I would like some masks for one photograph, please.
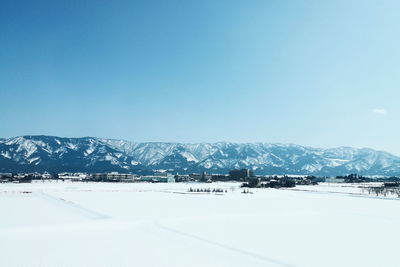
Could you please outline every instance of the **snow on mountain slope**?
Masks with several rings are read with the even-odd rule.
[[[400,175],[400,158],[388,153],[366,148],[359,149],[348,147],[325,149],[306,147],[293,144],[248,143],[243,144],[226,142],[189,144],[153,142],[145,143],[139,143],[121,140],[88,137],[80,138],[66,138],[47,136],[24,136],[5,139],[0,139],[0,171],[70,171],[102,172],[107,171],[134,172],[147,172],[158,169],[165,169],[181,173],[199,172],[224,173],[234,168],[249,168],[260,174],[301,174],[324,175],[339,175],[351,173],[357,173],[367,175]]]
[[[94,172],[132,170],[138,168],[138,164],[132,164],[133,158],[118,150],[114,149],[106,144],[95,138],[86,137],[84,138],[65,138],[46,136],[26,136],[22,137],[11,138],[0,141],[0,172],[19,172],[42,171],[52,171],[56,172],[69,171],[81,171]]]

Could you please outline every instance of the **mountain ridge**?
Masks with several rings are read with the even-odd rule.
[[[252,143],[219,142],[209,143],[149,142],[134,142],[125,140],[94,137],[80,137],[76,138],[41,135],[27,135],[9,138],[0,138],[0,172],[29,172],[33,171],[72,172],[100,172],[113,171],[139,173],[150,173],[155,170],[163,169],[176,173],[206,172],[213,173],[227,173],[230,169],[241,168],[250,168],[257,174],[269,175],[276,174],[297,174],[330,176],[357,173],[365,175],[376,175],[391,176],[400,174],[400,157],[387,152],[368,148],[356,148],[344,146],[335,148],[317,148],[292,144],[258,142]]]

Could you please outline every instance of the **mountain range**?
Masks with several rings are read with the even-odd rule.
[[[214,143],[176,143],[154,142],[139,143],[122,140],[108,139],[91,137],[75,138],[70,138],[36,135],[38,136],[24,136],[0,139],[0,172],[105,172],[113,171],[135,173],[150,173],[156,170],[168,170],[174,173],[186,174],[205,171],[209,173],[227,173],[230,169],[248,168],[261,175],[301,174],[327,176],[343,175],[351,173],[356,173],[364,175],[380,175],[385,176],[400,175],[400,158],[392,154],[367,148],[361,148],[343,147],[326,149],[307,147],[293,144],[243,143],[220,142]]]

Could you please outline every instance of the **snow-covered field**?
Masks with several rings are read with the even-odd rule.
[[[331,184],[323,184],[316,186],[302,186],[288,190],[266,189],[252,189],[253,194],[242,194],[238,183],[188,184],[159,184],[59,183],[40,183],[29,184],[0,184],[0,266],[172,266],[227,266],[231,267],[260,266],[399,266],[398,247],[400,219],[400,202],[398,198],[378,198],[364,194],[354,186],[345,187]],[[219,194],[187,193],[188,188],[224,188],[228,193]]]

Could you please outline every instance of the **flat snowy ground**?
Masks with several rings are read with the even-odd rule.
[[[251,190],[254,194],[242,194],[238,183],[188,184],[158,184],[58,183],[41,183],[29,184],[0,184],[0,266],[165,266],[177,267],[184,266],[227,266],[231,267],[260,266],[399,266],[398,247],[400,219],[400,202],[398,198],[378,198],[364,194],[353,186],[345,187],[332,184],[298,187],[289,190],[263,189]],[[221,194],[187,194],[189,187],[196,188],[224,188],[229,192]]]

